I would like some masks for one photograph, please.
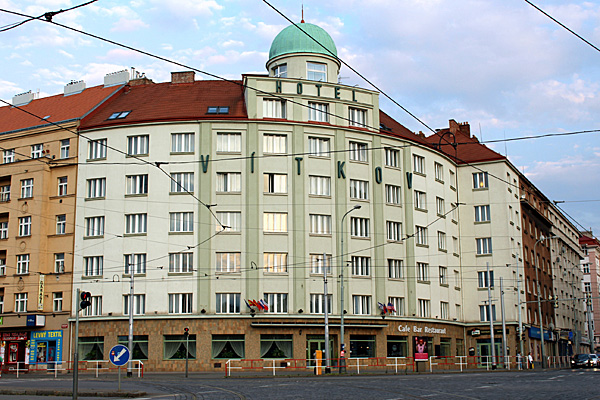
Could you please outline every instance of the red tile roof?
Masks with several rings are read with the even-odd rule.
[[[82,129],[147,122],[170,121],[185,121],[201,119],[248,119],[244,101],[243,89],[241,81],[202,80],[189,83],[180,83],[174,84],[170,82],[156,84],[152,83],[128,86],[118,95],[84,119],[81,124]],[[229,114],[207,114],[208,106],[229,106]],[[107,120],[115,112],[132,111],[124,119]]]
[[[380,133],[394,137],[401,138],[413,141],[424,145],[429,146],[428,142],[425,140],[424,136],[418,135],[414,133],[392,118],[384,112],[380,110]]]
[[[58,122],[82,118],[91,110],[120,88],[116,86],[105,88],[102,86],[95,87],[87,88],[83,92],[66,96],[62,94],[33,100],[29,103],[18,108],[13,106],[0,107],[0,133],[8,132],[41,126],[49,124],[41,118],[48,116],[47,121]],[[28,112],[23,112],[20,108]]]

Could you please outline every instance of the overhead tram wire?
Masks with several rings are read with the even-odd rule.
[[[54,16],[62,13],[86,6],[99,0],[92,0],[85,3],[65,9],[61,9],[57,11],[47,12],[37,17],[29,17],[23,21],[10,24],[0,27],[0,33],[10,30],[22,25],[35,19],[39,19],[44,18],[48,21],[51,21]]]

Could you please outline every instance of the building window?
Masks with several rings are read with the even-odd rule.
[[[437,197],[436,198],[436,212],[438,216],[445,216],[445,201],[443,198]]]
[[[217,173],[217,186],[216,188],[217,192],[226,193],[237,193],[241,192],[241,173],[229,172],[227,173]]]
[[[171,133],[171,142],[172,146],[171,149],[171,153],[194,153],[195,149],[195,133]]]
[[[358,200],[369,200],[369,182],[367,181],[358,180],[350,179],[350,198]]]
[[[103,276],[103,256],[88,256],[84,258],[84,267],[83,276],[90,277],[99,276]]]
[[[488,188],[488,173],[486,172],[476,172],[478,173],[473,173],[473,188],[476,189],[483,189]]]
[[[449,303],[447,302],[441,301],[440,304],[440,318],[444,320],[448,320],[450,319],[449,310]],[[444,355],[448,355],[450,354],[446,354]]]
[[[15,161],[15,149],[5,149],[3,153],[3,162],[4,164],[11,163]]]
[[[396,279],[400,279],[404,278],[404,269],[403,260],[399,259],[388,259],[388,278]]]
[[[240,313],[240,293],[216,293],[216,314],[235,314]]]
[[[475,221],[478,222],[489,222],[490,220],[490,206],[488,205],[484,205],[480,206],[475,206]],[[511,220],[512,220],[512,215],[510,216]]]
[[[33,182],[34,182],[33,178],[29,178],[31,179],[27,179],[21,180],[21,198],[32,198],[33,196]]]
[[[479,271],[478,274],[478,287],[481,288],[487,288],[488,286],[488,282],[491,282],[491,287],[494,287],[494,274],[492,270],[490,270],[489,273],[489,281],[487,271]]]
[[[87,180],[87,199],[98,198],[104,198],[106,190],[106,178],[95,178]]]
[[[590,265],[589,263],[585,263],[581,266],[583,267],[583,273],[585,273],[589,274],[590,272]]]
[[[370,237],[370,222],[368,218],[351,217],[351,236],[355,237],[366,238]]]
[[[329,138],[309,137],[309,153],[311,156],[329,158],[330,156],[330,142]]]
[[[133,294],[133,315],[145,315],[145,298],[146,300],[145,294]],[[130,309],[129,301],[130,295],[123,295],[123,315],[129,315],[129,307]]]
[[[373,358],[376,356],[375,347],[376,344],[374,335],[350,335],[350,358]]]
[[[240,272],[241,258],[241,252],[216,252],[216,260],[215,269],[217,273],[236,273]]]
[[[11,187],[10,185],[1,185],[0,188],[0,202],[6,202],[10,201],[10,197]]]
[[[263,228],[264,232],[275,233],[287,233],[287,217],[288,217],[287,213],[273,213],[265,212],[263,220]]]
[[[324,300],[324,296],[321,292],[321,294],[310,294],[310,314],[324,314],[324,306],[325,308]],[[328,312],[332,312],[332,295],[328,293],[327,298],[327,308]]]
[[[169,273],[187,273],[193,271],[193,252],[186,252],[182,253],[169,253]]]
[[[371,315],[371,296],[365,295],[353,295],[353,315]]]
[[[385,166],[397,168],[399,167],[399,154],[400,154],[399,150],[390,148],[385,148]]]
[[[415,226],[415,236],[416,244],[425,246],[428,245],[428,228],[426,227],[419,226]]]
[[[243,359],[245,356],[245,348],[244,335],[212,335],[212,359]]]
[[[28,293],[15,293],[15,312],[27,312],[27,301]]]
[[[88,144],[88,160],[105,159],[107,155],[107,139],[97,139],[99,140],[90,141]]]
[[[287,194],[287,174],[265,173],[264,176],[264,194]]]
[[[367,152],[368,146],[366,143],[362,143],[350,141],[349,144],[349,158],[351,161],[366,162],[368,161]]]
[[[148,360],[148,335],[133,335],[133,349],[131,352],[131,360]],[[118,338],[118,344],[128,346],[128,336],[123,336],[119,335]],[[191,339],[192,338],[188,337],[189,346],[191,349]]]
[[[329,215],[309,214],[310,224],[310,233],[318,235],[331,235],[331,216]]]
[[[141,135],[137,136],[132,136],[128,137],[128,147],[127,154],[131,156],[132,155],[138,156],[141,155],[147,155],[149,152],[149,135]]]
[[[102,315],[102,296],[92,296],[90,300],[91,304],[92,305],[88,307],[83,310],[83,316],[98,316]]]
[[[386,203],[391,204],[398,205],[402,205],[401,188],[402,187],[398,186],[385,184],[386,198]]]
[[[126,176],[126,195],[144,195],[148,193],[148,177],[147,173],[142,175],[130,175]]]
[[[443,183],[444,181],[443,172],[443,168],[442,164],[435,162],[434,165],[435,175],[435,179],[438,181]]]
[[[492,254],[492,238],[478,238],[476,239],[477,249],[477,255],[487,255]]]
[[[183,172],[181,173],[171,173],[171,193],[194,193],[194,172]]]
[[[146,265],[147,257],[146,253],[138,253],[134,254],[124,254],[124,273],[127,275],[131,274],[131,270],[133,270],[134,274],[146,274]]]
[[[287,263],[288,253],[264,253],[264,271],[270,273],[287,273]]]
[[[448,272],[447,267],[441,266],[439,268],[439,281],[440,285],[444,285],[447,286],[448,284]]]
[[[359,127],[367,127],[367,114],[366,110],[354,108],[349,107],[349,118],[350,126]]]
[[[61,292],[53,292],[53,297],[52,295],[53,301],[53,312],[61,312],[63,309],[63,293]]]
[[[241,232],[241,212],[217,212],[216,214],[217,218],[220,223],[216,223],[216,231],[218,232],[222,231],[229,232]]]
[[[392,358],[400,358],[408,356],[408,338],[405,336],[387,336],[387,357]]]
[[[437,232],[438,240],[438,249],[442,251],[447,251],[446,242],[446,233],[439,231]]]
[[[293,356],[293,335],[289,334],[261,334],[260,338],[261,358],[266,359],[291,359]]]
[[[370,276],[370,257],[362,256],[352,256],[352,275],[357,276]]]
[[[309,176],[309,194],[316,196],[331,196],[331,178],[323,176]]]
[[[421,191],[416,190],[414,191],[415,199],[415,208],[419,210],[427,210],[426,195],[426,193]]]
[[[450,186],[453,190],[454,189],[456,188],[456,177],[455,172],[450,170],[449,172],[450,180]]]
[[[418,304],[419,310],[418,308],[419,313],[418,316],[422,318],[430,318],[431,314],[430,313],[430,300],[422,299],[418,299]]]
[[[391,315],[398,316],[404,316],[405,314],[405,299],[402,297],[388,297],[388,306],[391,304],[393,308],[390,312],[391,312]]]
[[[327,65],[322,63],[307,62],[307,80],[327,82]]]
[[[193,232],[193,227],[194,223],[193,212],[174,212],[169,214],[170,216],[170,233],[189,233]],[[141,232],[145,233],[145,229]]]
[[[147,234],[147,213],[142,213],[140,214],[129,214],[125,215],[125,234]]]
[[[264,293],[264,300],[268,306],[267,313],[288,313],[288,295],[285,293]]]
[[[309,121],[325,122],[329,122],[328,104],[322,103],[309,102]]]
[[[192,293],[173,293],[168,295],[169,297],[169,314],[192,314]]]
[[[78,351],[80,355],[80,360],[104,360],[104,351],[103,353],[104,345],[104,338],[102,335],[97,337],[79,337],[78,347]]]
[[[480,321],[483,322],[489,322],[490,320],[489,313],[489,309],[488,305],[481,305],[479,306],[480,316]],[[496,309],[495,305],[492,305],[492,315],[493,321],[496,321]]]
[[[120,112],[115,112],[110,115],[107,119],[108,120],[123,119],[127,117],[131,112],[132,111],[118,111]]]
[[[98,216],[96,217],[89,217],[85,218],[85,237],[98,237],[104,235],[104,228],[105,216]]]
[[[399,222],[390,221],[386,221],[387,240],[390,241],[395,241],[397,242],[402,241],[402,224]]]
[[[0,258],[0,276],[6,276],[6,259],[4,258]]]
[[[217,133],[217,152],[232,152],[237,153],[241,152],[241,133]]]
[[[324,268],[326,268],[328,276],[332,274],[331,262],[332,262],[332,254],[326,254],[324,260],[323,254],[310,254],[310,258],[311,268],[310,273],[315,274],[324,275]]]
[[[54,264],[55,268],[54,269],[55,273],[64,273],[65,271],[65,253],[54,253]]]
[[[31,216],[27,216],[25,217],[19,217],[19,235],[20,237],[27,236],[31,236]]]
[[[287,135],[264,134],[263,139],[263,153],[276,154],[287,154]]]
[[[8,221],[2,221],[4,222],[0,222],[0,239],[7,239],[8,237]]]
[[[196,335],[191,333],[188,337],[181,335],[164,335],[164,359],[169,360],[176,360],[195,359],[196,353]]]
[[[29,274],[30,256],[29,254],[21,254],[16,256],[17,262],[17,266],[16,273],[19,274]]]
[[[414,173],[421,174],[425,174],[425,159],[424,157],[419,155],[413,154],[413,167]]]
[[[43,146],[43,144],[36,144],[31,146],[31,158],[34,159],[42,157],[44,153]]]
[[[62,159],[69,158],[70,148],[70,139],[65,139],[60,141],[60,158]]]
[[[283,78],[287,78],[287,64],[281,64],[272,68],[273,74],[274,77]]]
[[[271,118],[286,119],[286,101],[279,99],[263,99],[263,118]]]
[[[417,280],[420,281],[429,281],[429,263],[417,262]]]
[[[58,235],[62,235],[66,233],[66,215],[62,214],[64,215],[57,215],[56,218],[56,234]]]

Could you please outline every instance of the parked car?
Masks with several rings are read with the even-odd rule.
[[[591,367],[591,358],[589,354],[577,354],[572,357],[571,362],[571,368],[587,368]]]
[[[599,367],[600,365],[600,358],[595,354],[589,354],[590,358],[590,367]]]

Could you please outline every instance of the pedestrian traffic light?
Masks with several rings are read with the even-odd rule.
[[[186,327],[184,329],[184,335],[185,337],[189,336],[189,329],[190,328]]]
[[[91,306],[91,294],[90,292],[83,291],[80,295],[81,300],[80,305],[80,309],[82,309],[82,310],[90,306]]]

